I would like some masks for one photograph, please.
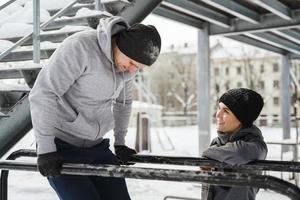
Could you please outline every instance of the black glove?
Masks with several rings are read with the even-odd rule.
[[[50,153],[42,154],[38,155],[37,163],[38,167],[38,169],[43,176],[50,178],[56,178],[60,176],[62,174],[60,173],[63,162],[63,157],[56,152],[52,152]]]
[[[128,161],[130,156],[134,154],[138,154],[137,153],[135,150],[128,147],[124,145],[116,145],[114,146],[115,148],[115,152],[118,158],[120,159],[121,163],[121,164],[128,165],[129,165]]]

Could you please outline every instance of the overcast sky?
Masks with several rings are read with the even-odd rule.
[[[150,24],[155,26],[159,32],[161,36],[162,42],[162,48],[164,49],[172,45],[173,43],[176,47],[178,45],[182,45],[186,42],[191,42],[196,43],[197,39],[197,29],[187,25],[167,19],[168,18],[161,17],[157,15],[151,14],[142,22],[145,24]]]

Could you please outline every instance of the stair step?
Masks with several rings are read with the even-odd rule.
[[[61,42],[67,37],[75,33],[80,32],[80,31],[69,31],[64,32],[58,31],[46,31],[40,34],[40,38],[41,42],[44,41],[48,41],[56,43],[60,43]],[[12,37],[10,38],[0,38],[2,40],[7,40],[15,43],[23,37]],[[26,42],[22,44],[22,46],[26,46],[31,45],[33,44],[32,40],[27,40]]]
[[[54,20],[52,23],[47,26],[48,27],[43,28],[44,31],[49,30],[55,30],[60,29],[66,25],[89,26],[90,23],[96,19],[98,20],[99,19],[103,17],[104,17],[108,16],[104,14],[94,14],[92,15],[82,16],[76,17],[66,18]]]
[[[33,51],[31,50],[25,50],[23,51],[16,51],[12,52],[8,55],[4,57],[4,58],[0,60],[0,64],[2,62],[8,62],[23,61],[32,60],[33,58]],[[51,49],[41,49],[40,54],[40,59],[48,59],[52,54],[55,50],[55,48]]]
[[[10,116],[5,114],[1,112],[0,113],[0,118],[7,117],[8,117]]]
[[[9,84],[5,84],[1,83],[0,88],[0,93],[11,92],[29,92],[30,90],[30,89],[27,85],[23,85]]]
[[[78,5],[75,5],[72,7],[67,10],[69,11],[67,11],[62,15],[67,16],[75,16],[78,10],[82,8],[87,8],[91,10],[94,10],[95,6],[94,4],[82,4]],[[51,14],[49,15],[52,16],[61,10],[59,9],[51,9],[53,10],[49,10],[47,11]]]
[[[29,71],[40,70],[42,68],[40,64],[33,64],[35,63],[31,64],[25,65],[21,67],[5,68],[0,68],[0,79],[11,79],[24,78],[23,73],[24,72]]]

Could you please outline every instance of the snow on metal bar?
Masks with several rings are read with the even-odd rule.
[[[204,158],[190,157],[176,157],[144,155],[133,155],[130,161],[133,162],[145,163],[160,164],[184,165],[193,166],[207,166],[216,167],[220,169],[229,169],[239,171],[261,170],[270,171],[275,171],[296,172],[300,172],[300,162],[281,161],[265,160],[254,161],[250,163],[244,165],[234,166],[216,161]]]
[[[201,182],[215,185],[234,186],[248,186],[269,189],[287,196],[293,200],[300,200],[300,189],[296,186],[290,183],[271,176],[249,174],[222,172],[206,172],[194,170],[159,169],[155,168],[124,167],[109,165],[98,165],[76,164],[64,164],[62,170],[62,174],[83,175],[88,175],[110,177],[115,177],[134,178],[141,179],[160,180],[169,181],[192,182]],[[37,165],[34,163],[11,161],[0,161],[0,169],[11,170],[33,171],[37,171]]]
[[[244,165],[234,166],[223,163],[216,161],[204,158],[196,157],[179,157],[165,156],[143,155],[135,155],[131,157],[130,162],[136,163],[163,164],[179,165],[194,166],[207,166],[216,167],[220,169],[229,169],[239,171],[261,170],[268,171],[296,172],[300,172],[300,162],[283,161],[263,160],[254,161],[250,163]],[[21,149],[10,154],[15,158],[22,156],[36,157],[36,151],[28,149]]]

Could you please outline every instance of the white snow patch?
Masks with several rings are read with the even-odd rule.
[[[14,43],[10,41],[4,40],[0,40],[0,52],[2,52],[14,45]]]
[[[27,9],[23,8],[21,9],[20,9],[16,12],[12,14],[5,18],[1,19],[0,20],[0,25],[2,25],[6,23],[16,22],[19,23],[33,23],[33,11],[31,7],[31,9]],[[49,12],[48,11],[44,9],[40,9],[40,21],[43,22],[47,20],[50,16]]]
[[[58,31],[61,32],[71,32],[75,31],[90,30],[94,30],[90,27],[86,26],[77,26],[67,25],[65,26]]]
[[[7,6],[0,11],[2,11],[10,15],[11,14],[19,10],[22,10],[23,8],[23,7],[16,3],[11,3],[11,4]]]
[[[42,42],[40,44],[40,48],[43,49],[55,49],[61,44],[59,43],[55,43],[47,41]]]
[[[24,6],[26,2],[31,1],[29,0],[18,0],[14,3],[20,4],[18,5]]]
[[[0,38],[6,38],[17,37],[21,37],[32,32],[33,28],[33,26],[28,24],[16,23],[7,23],[0,27]]]
[[[5,12],[1,10],[0,11],[0,19],[2,19],[8,17],[9,15]]]
[[[76,17],[87,16],[92,15],[103,14],[103,11],[93,10],[91,10],[87,8],[82,8],[78,10],[75,16]]]
[[[60,9],[64,7],[70,3],[74,1],[75,0],[40,0],[40,7],[47,10]],[[32,0],[25,3],[25,8],[32,8]]]

